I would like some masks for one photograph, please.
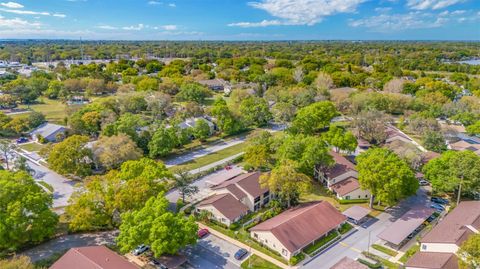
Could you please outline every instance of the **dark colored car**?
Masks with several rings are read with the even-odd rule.
[[[234,255],[235,259],[240,260],[246,255],[248,254],[248,251],[245,249],[242,248],[238,250]]]
[[[28,142],[28,138],[25,137],[21,137],[19,138],[15,141],[19,144]]]
[[[446,199],[438,197],[433,197],[432,196],[431,201],[438,204],[446,205],[449,204],[449,201]]]
[[[209,234],[209,230],[207,229],[200,229],[197,233],[198,238],[202,238]]]

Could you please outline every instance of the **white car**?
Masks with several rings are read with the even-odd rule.
[[[149,246],[143,245],[144,244],[140,245],[131,252],[136,256],[140,255],[147,251],[148,249],[149,251]]]

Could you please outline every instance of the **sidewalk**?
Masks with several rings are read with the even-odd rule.
[[[202,230],[202,228],[206,228],[208,229],[210,233],[218,237],[239,247],[244,249],[251,250],[251,254],[254,254],[280,267],[286,269],[291,269],[296,268],[298,267],[293,267],[285,264],[259,251],[253,248],[251,248],[247,245],[221,233],[201,223],[197,222],[197,223]]]

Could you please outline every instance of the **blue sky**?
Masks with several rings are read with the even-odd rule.
[[[480,0],[254,0],[250,1],[238,0],[26,0],[4,1],[0,0],[0,38],[56,38],[79,39],[140,40],[299,40],[303,39],[314,40],[334,39],[355,40],[361,39],[366,40],[480,40]]]

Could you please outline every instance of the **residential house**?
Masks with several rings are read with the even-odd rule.
[[[83,269],[87,268],[104,269],[138,269],[139,267],[132,263],[122,256],[104,246],[90,246],[86,247],[72,248],[68,251],[49,268],[52,269]]]
[[[276,216],[253,227],[249,231],[252,238],[260,243],[278,253],[287,260],[300,253],[304,248],[322,238],[335,231],[348,219],[343,215],[329,203],[326,201],[318,201],[316,202],[306,203],[290,209]]]
[[[64,126],[59,125],[50,123],[44,123],[31,132],[30,133],[31,138],[35,141],[38,141],[38,138],[41,137],[50,142],[57,142],[57,139],[59,135],[63,135],[64,136],[67,130],[68,129]]]
[[[213,134],[216,128],[215,124],[209,120],[205,118],[201,117],[198,117],[194,118],[189,118],[179,124],[178,125],[179,128],[184,129],[191,128],[195,128],[196,124],[199,120],[203,120],[209,125],[210,129],[210,134]]]
[[[329,268],[331,269],[368,269],[369,267],[363,264],[348,257],[344,257],[338,262],[333,266]]]
[[[330,190],[335,193],[338,199],[343,199],[347,200],[354,199],[367,199],[371,196],[368,190],[362,190],[358,181],[358,173],[355,168],[355,165],[345,157],[339,153],[331,151],[330,154],[333,158],[334,162],[333,166],[316,171],[316,176],[320,182]]]
[[[250,212],[254,212],[265,206],[270,202],[271,196],[269,190],[261,187],[259,182],[260,172],[253,172],[240,175],[225,181],[218,185],[212,188],[213,195],[204,200],[197,205],[197,213],[205,210],[211,213],[211,218],[220,222],[228,226],[240,220],[242,217]]]
[[[453,150],[460,151],[469,150],[477,154],[478,155],[480,155],[480,138],[475,136],[469,136],[465,134],[460,133],[458,134],[457,135],[456,140],[454,143],[453,141],[449,143],[448,148]]]
[[[407,269],[458,269],[458,258],[456,254],[460,246],[470,236],[479,233],[480,227],[480,201],[466,201],[461,203],[455,208],[428,233],[420,240],[420,251],[410,258],[405,265]]]
[[[207,80],[202,80],[198,81],[198,83],[209,88],[210,89],[214,91],[223,91],[226,93],[231,91],[231,87],[229,83],[226,81],[222,79],[211,79]]]

